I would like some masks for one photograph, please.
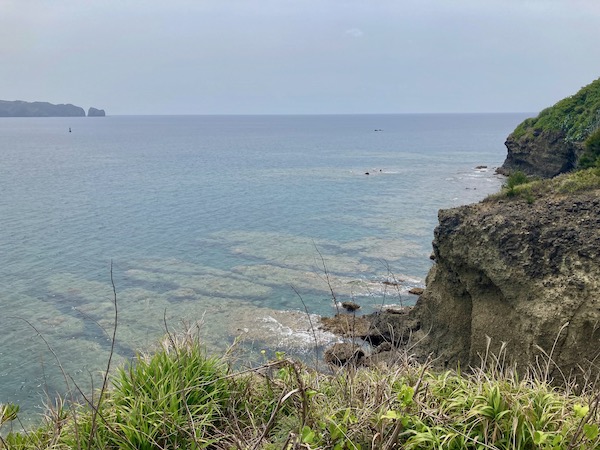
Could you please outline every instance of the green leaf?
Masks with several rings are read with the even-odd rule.
[[[585,406],[580,404],[575,404],[574,406],[574,410],[576,417],[581,418],[583,418],[588,414],[589,410],[589,406]]]
[[[413,401],[414,391],[414,389],[410,386],[406,385],[402,385],[398,394],[398,400],[401,404],[401,405],[405,407],[411,405]]]
[[[548,435],[540,431],[535,431],[533,437],[534,444],[539,445],[543,444],[546,440],[548,436]]]
[[[400,412],[392,410],[390,410],[381,416],[382,419],[384,419],[394,420],[402,418],[402,414]]]
[[[301,433],[301,441],[304,443],[311,444],[315,442],[316,435],[314,431],[308,426],[304,426]]]
[[[598,437],[600,433],[600,432],[598,424],[586,424],[583,426],[583,430],[586,437],[591,441],[595,441]]]

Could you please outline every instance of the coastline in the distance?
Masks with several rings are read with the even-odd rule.
[[[46,102],[40,102],[10,101],[0,100],[0,117],[86,117],[85,109],[71,104],[53,104]],[[106,114],[104,110],[90,107],[87,116],[90,117],[104,117]]]

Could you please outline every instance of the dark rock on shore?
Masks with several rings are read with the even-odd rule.
[[[354,302],[348,301],[346,301],[341,304],[344,309],[351,312],[355,311],[361,308],[362,307],[358,304]]]
[[[359,345],[350,343],[337,343],[326,350],[324,357],[326,363],[337,366],[345,366],[350,364],[357,365],[361,359],[365,356],[364,352]]]

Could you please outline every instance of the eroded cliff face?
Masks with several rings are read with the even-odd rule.
[[[488,336],[491,340],[490,351],[497,353],[505,341],[508,360],[515,362],[522,370],[532,364],[546,351],[564,373],[581,375],[582,371],[600,373],[600,189],[566,196],[552,195],[529,204],[524,199],[502,199],[441,211],[433,243],[436,263],[427,277],[427,288],[410,315],[412,320],[419,320],[419,330],[413,333],[412,340],[421,356],[431,354],[440,366],[454,367],[478,366],[487,350]]]
[[[513,134],[509,135],[505,143],[507,150],[507,157],[502,166],[498,169],[499,173],[506,175],[516,171],[522,171],[529,175],[544,178],[550,178],[560,174],[572,171],[576,167],[578,159],[583,151],[583,144],[566,141],[564,132],[550,131],[535,131],[517,137]]]

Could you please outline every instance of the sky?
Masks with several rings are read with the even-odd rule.
[[[298,114],[538,112],[600,77],[600,0],[0,0],[0,99],[68,103],[105,109],[109,115],[136,114]]]

